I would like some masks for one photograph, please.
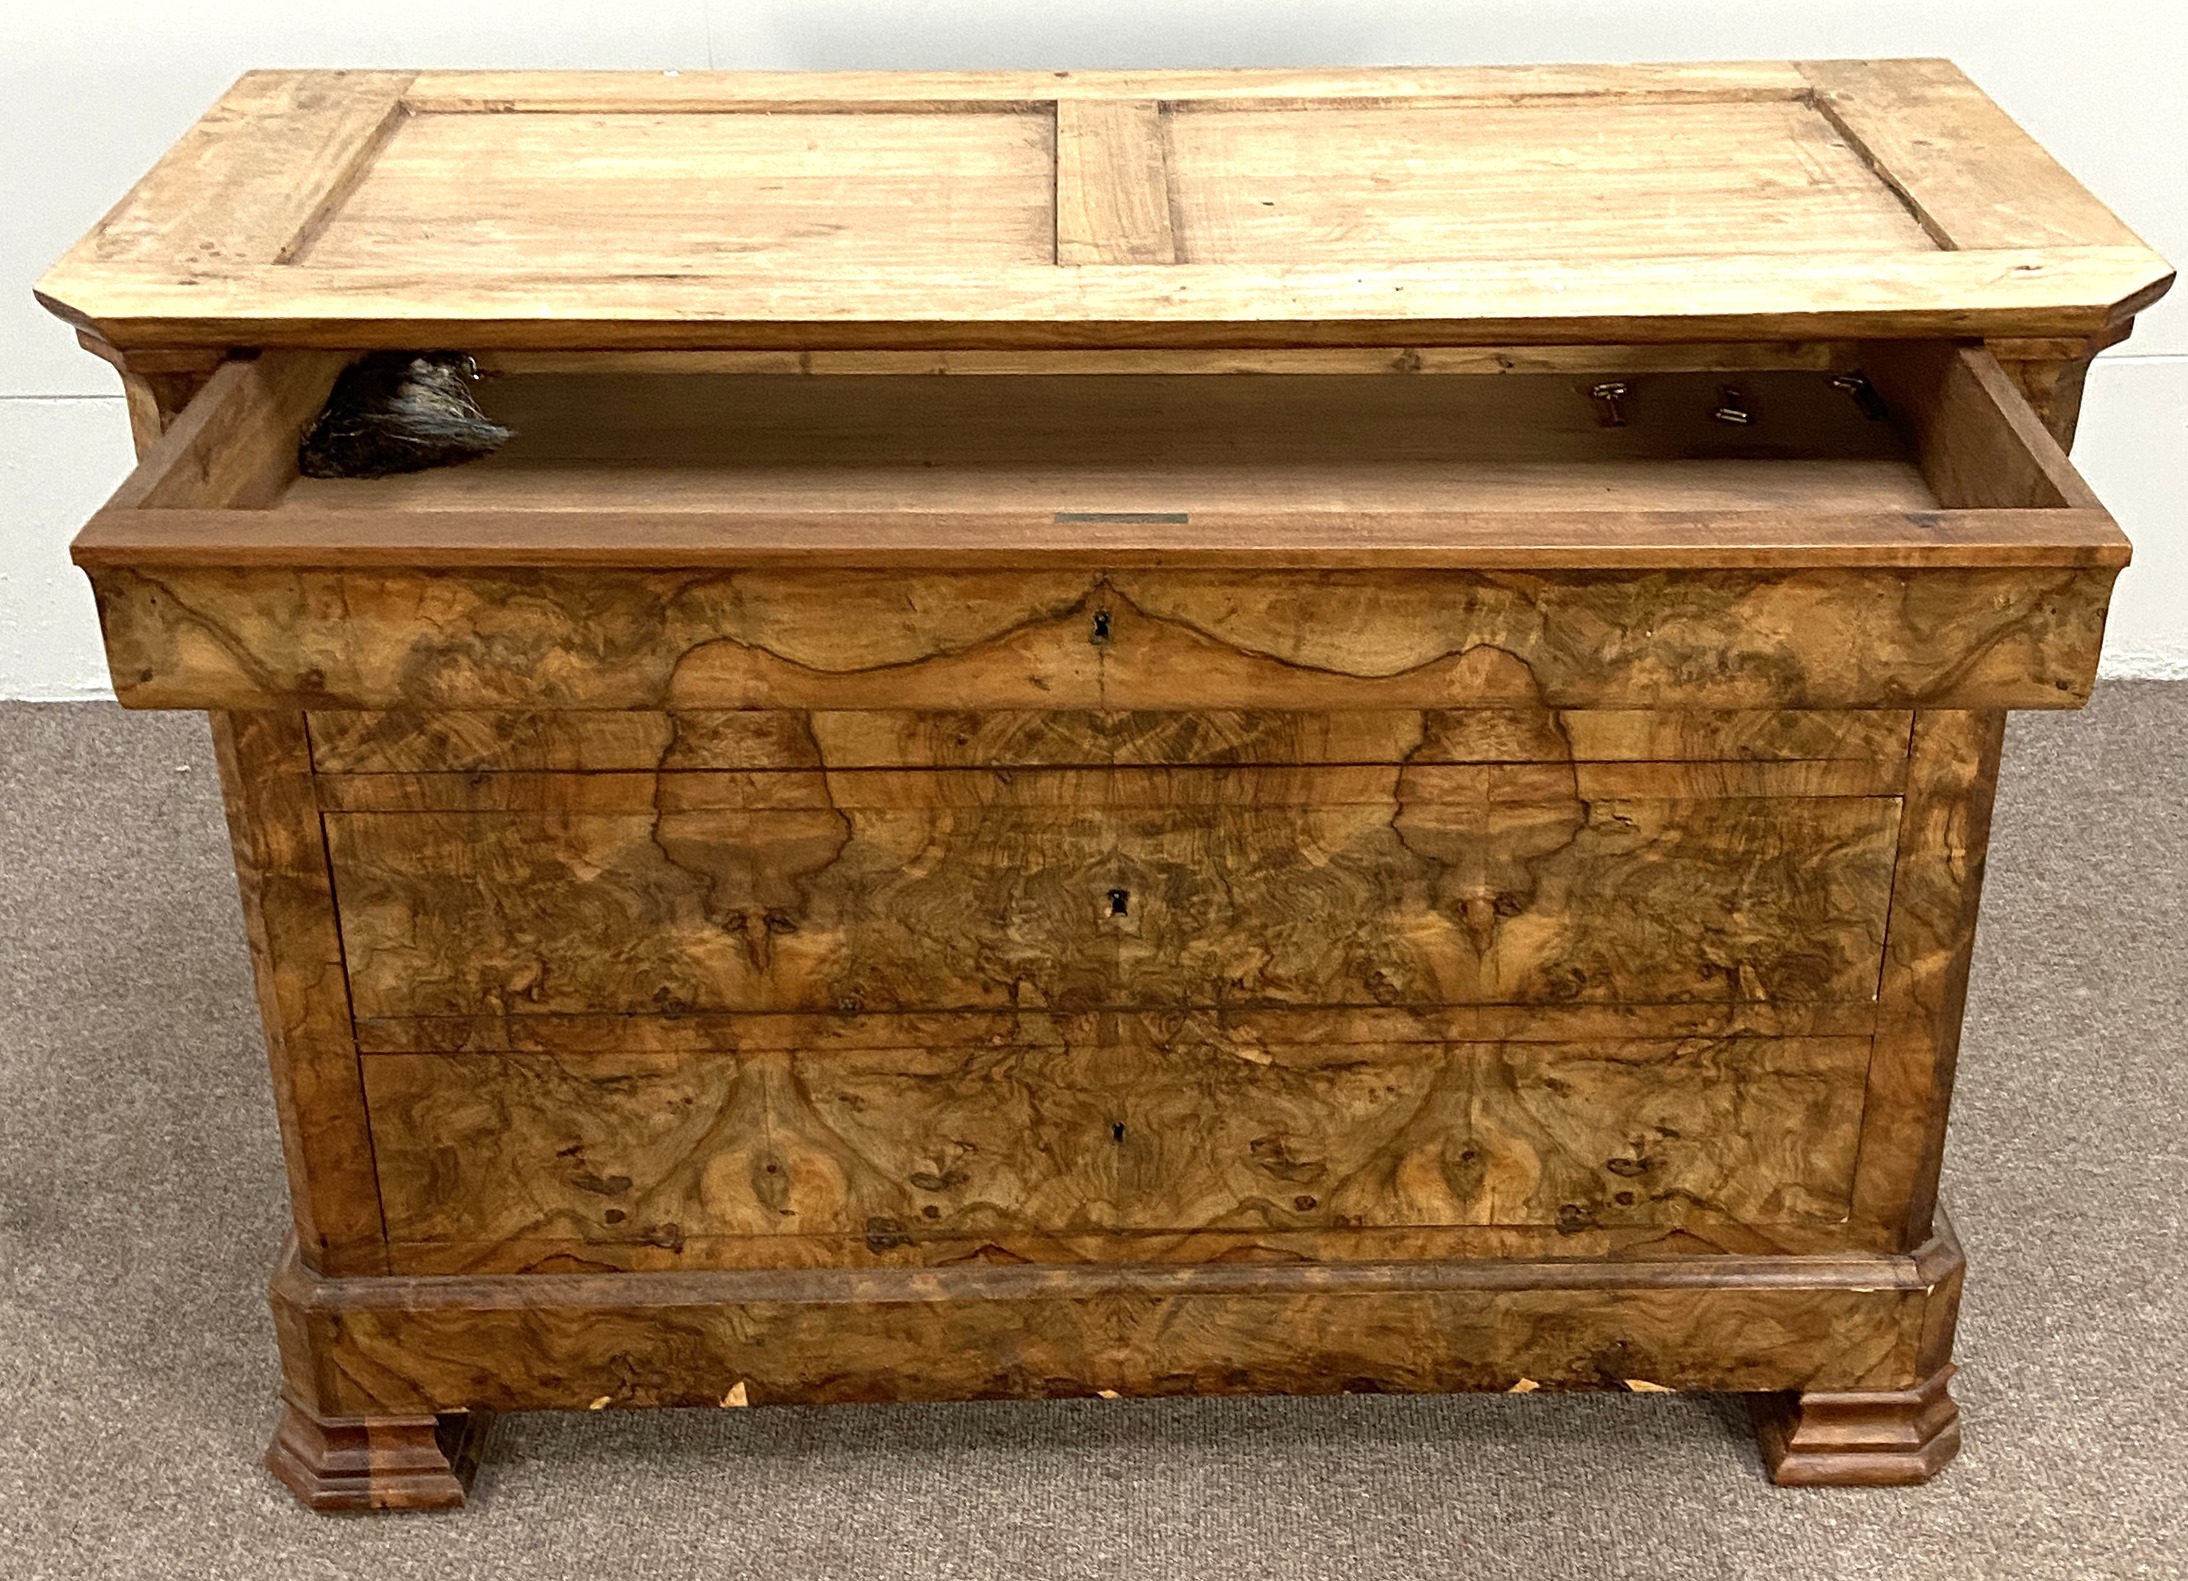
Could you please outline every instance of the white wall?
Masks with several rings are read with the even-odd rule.
[[[376,0],[334,7],[283,0],[15,0],[0,17],[0,697],[61,698],[107,696],[88,590],[65,559],[67,537],[128,468],[127,424],[111,373],[30,301],[28,286],[240,71],[255,66],[750,68],[1211,66],[1942,55],[1955,59],[2155,247],[2188,260],[2188,21],[2165,0],[1427,0],[615,0]],[[2107,673],[2188,676],[2188,287],[2094,369],[2077,459],[2137,542],[2137,561],[2120,584],[2106,659]]]

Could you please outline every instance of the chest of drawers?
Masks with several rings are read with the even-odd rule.
[[[1948,65],[1844,63],[1375,72],[788,76],[267,73],[248,76],[40,287],[125,378],[142,465],[78,538],[124,704],[212,712],[289,1167],[296,1231],[272,1284],[287,1389],[268,1465],[316,1508],[460,1503],[483,1417],[494,1410],[1256,1391],[1698,1389],[1750,1392],[1769,1469],[1781,1482],[1918,1482],[1958,1446],[1950,1358],[1963,1260],[1934,1198],[2005,710],[2082,703],[2126,541],[2066,461],[2083,369],[2169,281],[2167,269]],[[488,460],[378,480],[299,477],[296,446],[345,365],[376,347],[468,352],[483,406],[517,436]]]

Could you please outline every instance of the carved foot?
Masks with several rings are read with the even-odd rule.
[[[479,1412],[411,1418],[317,1418],[287,1399],[265,1458],[265,1467],[307,1507],[320,1512],[443,1509],[463,1505],[490,1416]]]
[[[1904,1391],[1783,1393],[1750,1396],[1750,1407],[1764,1464],[1773,1482],[1783,1486],[1896,1486],[1926,1483],[1958,1452],[1961,1438],[1957,1408],[1946,1387],[1955,1369],[1949,1364],[1913,1388]]]

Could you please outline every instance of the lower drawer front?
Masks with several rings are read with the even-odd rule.
[[[320,780],[354,1009],[362,1021],[542,1014],[1415,1005],[1499,1003],[1864,1002],[1874,999],[1899,811],[1889,765],[1807,761],[1340,765],[1277,767],[377,775]]]
[[[1509,1228],[1536,1251],[1599,1252],[1611,1238],[1686,1230],[1729,1246],[1768,1244],[1844,1220],[1870,1043],[1858,1036],[1608,1039],[1576,1042],[1346,1041],[1342,1026],[1307,1042],[1179,1029],[1156,1017],[1046,1019],[1007,1040],[955,1048],[892,1041],[883,1017],[860,1039],[751,1038],[758,1047],[637,1053],[374,1054],[363,1059],[381,1193],[398,1271],[1140,1257],[1207,1259],[1388,1253],[1427,1248],[1419,1233]]]

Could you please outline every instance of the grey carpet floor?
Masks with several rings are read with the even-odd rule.
[[[286,1209],[208,734],[197,716],[130,716],[99,706],[0,706],[0,1577],[656,1578],[1166,1577],[1589,1578],[2176,1577],[2188,1571],[2183,1073],[2188,1055],[2188,685],[2113,684],[2082,715],[2020,716],[2011,729],[1947,1175],[1947,1195],[1971,1261],[1960,1344],[1964,1455],[1929,1488],[1872,1492],[1775,1490],[1762,1481],[1737,1401],[1688,1395],[1077,1403],[515,1416],[497,1423],[471,1507],[453,1515],[338,1520],[304,1514],[256,1466],[273,1414],[276,1367],[260,1288]]]

